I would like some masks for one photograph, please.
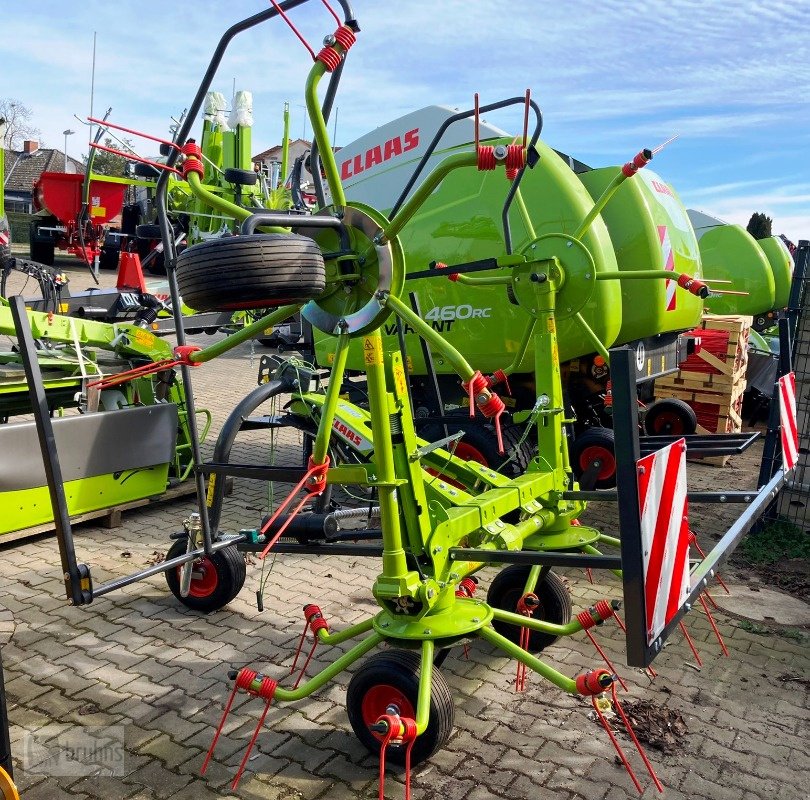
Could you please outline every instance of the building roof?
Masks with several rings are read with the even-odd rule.
[[[252,157],[253,162],[263,161],[264,160],[276,156],[280,161],[282,147],[280,143]],[[290,140],[289,145],[292,148],[297,145],[302,145],[307,148],[310,148],[312,144],[310,140],[300,139]]]
[[[64,153],[58,149],[46,148],[40,148],[31,154],[21,151],[5,151],[5,166],[3,180],[4,191],[17,193],[30,192],[33,185],[43,172],[49,171],[56,172],[64,172]],[[68,155],[67,162],[68,172],[83,173],[85,169],[84,165]]]

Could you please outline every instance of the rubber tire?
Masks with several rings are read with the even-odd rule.
[[[164,571],[169,590],[184,605],[192,610],[208,613],[221,609],[236,597],[243,586],[246,578],[246,565],[244,556],[238,551],[235,545],[216,552],[208,558],[215,567],[218,581],[214,591],[206,597],[194,597],[190,594],[186,598],[180,596],[180,579],[177,568]],[[187,551],[187,540],[184,538],[174,541],[166,555],[166,561],[182,555]]]
[[[498,471],[501,464],[508,459],[513,448],[517,448],[517,457],[508,464],[502,474],[506,477],[513,478],[524,474],[534,454],[532,446],[527,442],[517,447],[523,433],[523,428],[508,422],[502,422],[501,429],[505,455],[498,454],[495,426],[491,423],[484,421],[480,414],[473,420],[466,409],[454,409],[446,417],[459,417],[458,422],[447,422],[447,436],[464,430],[465,434],[459,441],[478,451],[490,469]],[[436,422],[417,427],[417,436],[429,442],[438,441],[446,436],[442,423]]]
[[[223,173],[224,180],[230,184],[244,186],[255,186],[258,180],[258,174],[253,171],[234,168],[226,168]]]
[[[140,162],[134,162],[132,169],[133,175],[140,178],[145,178],[155,180],[159,178],[162,171],[147,164]]]
[[[684,401],[673,398],[666,398],[655,401],[647,408],[644,418],[644,430],[649,435],[693,435],[697,429],[697,419],[695,411]],[[673,430],[660,429],[666,427],[666,423],[662,424],[663,419],[668,416],[674,420]]]
[[[346,696],[347,711],[350,723],[359,740],[372,754],[380,756],[380,741],[369,729],[362,712],[363,699],[370,689],[381,684],[389,684],[402,693],[410,702],[415,711],[417,704],[421,661],[419,652],[397,649],[391,649],[373,655],[365,660],[351,679]],[[444,746],[452,733],[454,725],[454,706],[451,690],[438,668],[434,667],[432,671],[429,721],[426,729],[414,742],[411,757],[411,765],[415,766],[429,758]],[[387,749],[386,760],[399,765],[405,765],[405,747]]]
[[[597,479],[595,486],[598,489],[607,489],[616,487],[615,452],[615,439],[613,429],[600,427],[591,427],[575,438],[573,443],[569,445],[569,458],[575,476],[578,481],[587,469],[587,464],[582,464],[582,458],[587,450],[592,447],[602,448],[609,451],[613,457],[613,470],[611,474]]]
[[[188,248],[177,258],[177,276],[180,292],[186,304],[198,311],[233,310],[268,307],[306,302],[319,296],[325,288],[325,268],[322,254],[318,246],[312,239],[294,234],[263,234],[227,237],[209,240]]]
[[[162,238],[160,225],[156,224],[141,224],[136,227],[135,232],[137,237],[143,239],[153,240]]]
[[[31,260],[49,266],[53,266],[55,258],[55,248],[53,244],[48,242],[39,242],[31,241],[29,250]]]
[[[557,624],[566,624],[571,621],[572,611],[571,597],[565,584],[556,573],[548,571],[534,591],[540,601],[538,608],[534,611],[533,618]],[[522,596],[531,567],[527,565],[510,565],[499,572],[491,582],[487,595],[487,602],[490,606],[506,611],[516,612],[517,603]],[[559,637],[538,631],[529,631],[528,652],[537,653],[556,642]],[[520,628],[514,625],[493,620],[493,626],[496,631],[513,642],[519,644]]]

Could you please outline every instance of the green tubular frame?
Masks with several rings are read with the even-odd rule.
[[[379,327],[363,335],[369,407],[366,412],[339,399],[352,331],[341,319],[330,381],[326,394],[294,394],[290,410],[318,421],[312,461],[323,464],[335,421],[345,421],[350,428],[361,418],[365,434],[373,443],[373,459],[367,464],[332,466],[325,477],[329,484],[374,486],[378,492],[383,542],[381,570],[372,589],[381,610],[375,616],[336,634],[318,630],[319,642],[337,645],[359,635],[366,638],[296,690],[276,689],[276,698],[291,701],[306,697],[383,641],[421,650],[421,672],[416,715],[419,734],[428,724],[434,652],[478,635],[567,692],[577,694],[577,683],[494,631],[493,620],[559,636],[570,636],[584,629],[578,619],[559,625],[495,609],[480,601],[454,595],[460,580],[485,564],[450,560],[449,550],[463,544],[486,550],[552,549],[597,552],[594,541],[618,542],[590,528],[571,527],[585,503],[561,500],[562,493],[574,486],[564,430],[563,398],[557,346],[555,310],[558,294],[565,289],[564,253],[547,260],[532,261],[529,255],[503,255],[494,269],[502,272],[481,277],[459,274],[459,281],[470,286],[507,286],[520,274],[532,287],[530,316],[515,357],[503,372],[512,373],[524,359],[530,342],[534,341],[537,393],[546,399],[536,415],[539,454],[525,474],[511,480],[479,464],[464,461],[440,448],[427,449],[416,435],[407,392],[407,374],[399,352],[384,352]],[[476,152],[451,155],[438,164],[390,221],[382,225],[372,241],[381,247],[394,240],[443,179],[455,169],[476,167]],[[306,81],[306,104],[337,217],[348,204],[318,101],[317,87],[326,70],[316,61]],[[376,300],[443,355],[465,383],[476,374],[466,359],[395,294],[378,290]],[[300,306],[289,306],[272,312],[229,338],[190,356],[195,365],[207,362],[297,312]],[[187,183],[196,197],[239,220],[247,217],[246,211],[207,190],[192,172]],[[624,179],[623,174],[615,180],[580,225],[574,240],[584,234]],[[678,279],[672,272],[646,270],[631,276],[637,279]],[[532,592],[543,576],[542,567],[531,568],[524,589]],[[523,198],[516,192],[517,207],[529,231],[534,234]],[[430,468],[462,483],[463,489],[426,471]],[[607,356],[607,350],[589,328],[596,350]],[[508,524],[502,517],[519,510],[520,520]],[[629,273],[598,275],[599,279],[624,279]]]

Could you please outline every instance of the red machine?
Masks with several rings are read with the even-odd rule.
[[[48,216],[40,216],[31,223],[30,240],[30,254],[32,260],[49,265],[53,264],[55,249],[66,250],[91,265],[97,256],[102,256],[102,244],[105,232],[105,226],[122,212],[126,184],[97,177],[90,180],[89,193],[85,192],[85,175],[78,174],[43,172],[33,188],[33,201],[36,212],[47,212]]]

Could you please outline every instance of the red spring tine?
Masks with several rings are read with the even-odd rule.
[[[158,137],[139,131],[106,121],[91,117],[86,118],[92,123],[96,123],[105,128],[111,128],[135,135],[144,138],[164,144],[178,151],[182,150],[176,142]]]
[[[643,794],[643,790],[616,737],[603,713],[597,704],[596,699],[596,694],[591,696],[592,705],[603,727],[607,734],[628,774],[632,780],[639,794]]]
[[[159,170],[170,171],[181,176],[181,172],[175,168],[137,156],[133,154],[105,146],[97,143],[91,142],[89,146],[94,149],[98,149],[118,155],[130,160],[149,165]]]
[[[702,662],[691,638],[687,630],[683,621],[679,621],[679,626],[696,660],[698,666],[702,668]]]
[[[270,2],[278,13],[284,20],[296,36],[306,48],[314,61],[316,59],[316,55],[314,51],[297,29],[288,17],[284,11],[275,0],[270,0]]]
[[[704,592],[699,595],[698,598],[701,603],[713,630],[718,640],[722,651],[725,656],[729,656],[729,653],[725,645],[723,638],[707,605],[702,594],[708,594]]]
[[[245,753],[237,773],[231,785],[233,791],[237,788],[242,775],[257,738],[262,727],[272,701],[272,697],[267,700],[264,708]]]
[[[213,739],[201,769],[201,775],[205,774],[206,770],[214,751],[216,745],[224,726],[226,720],[228,716],[238,689],[238,684],[234,680],[234,686],[226,705],[224,712]]]
[[[338,16],[327,1],[328,0],[322,0],[323,5],[325,6],[335,20],[339,28],[343,24]]]
[[[528,87],[525,94],[524,126],[523,135],[523,144],[524,150],[527,146],[528,138],[528,127],[530,103],[530,90]]]
[[[662,794],[664,789],[654,770],[631,725],[615,693],[615,685],[611,686],[613,703],[619,714],[625,726],[625,727],[646,767],[649,774],[654,782],[657,789]]]

